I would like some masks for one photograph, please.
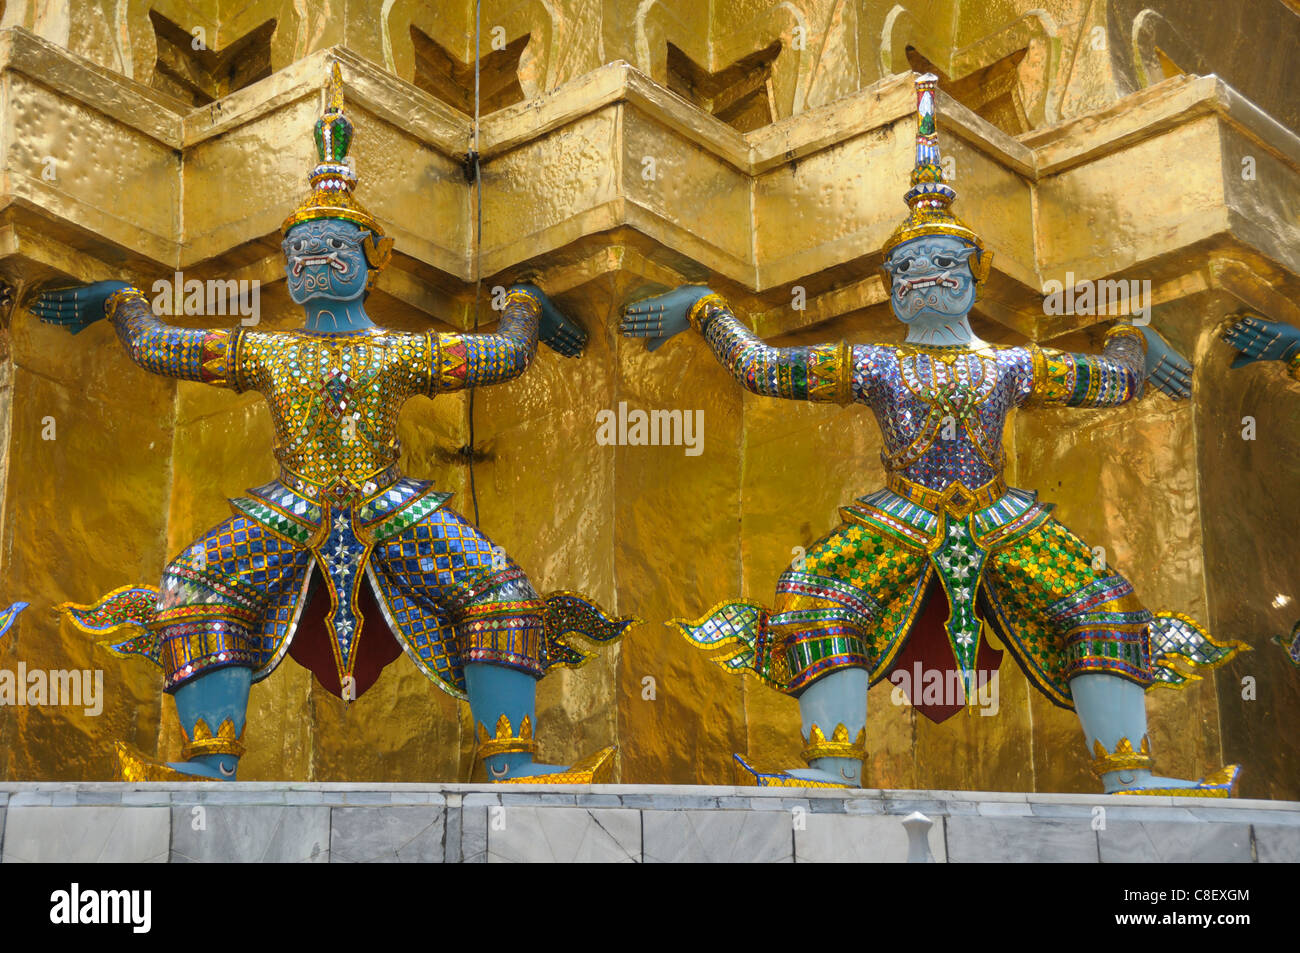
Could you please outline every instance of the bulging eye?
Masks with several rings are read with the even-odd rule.
[[[340,239],[336,238],[330,238],[329,241],[330,246],[336,249],[340,249],[343,247],[343,243]]]
[[[896,272],[902,274],[906,274],[909,270],[912,263],[912,258],[905,258],[897,263],[895,267]]]
[[[304,244],[302,240],[296,240],[292,243],[292,247],[295,252],[300,252],[303,250]]]
[[[955,266],[956,260],[948,256],[940,255],[936,255],[934,259],[935,265],[942,268],[949,268]]]

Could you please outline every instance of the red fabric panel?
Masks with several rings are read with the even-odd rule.
[[[289,655],[298,663],[312,672],[321,686],[337,697],[342,697],[342,690],[326,620],[330,606],[328,588],[321,583],[314,586],[290,646]],[[357,608],[364,621],[357,631],[357,642],[354,648],[355,660],[353,671],[356,699],[373,685],[384,668],[403,654],[401,646],[390,631],[368,580],[361,583]]]
[[[935,723],[941,723],[966,706],[960,704],[918,703],[926,683],[942,676],[940,685],[949,686],[953,677],[949,673],[959,671],[944,626],[951,612],[945,590],[936,577],[932,577],[925,596],[925,604],[908,635],[906,644],[890,671],[890,681],[902,687],[913,707]],[[990,646],[985,638],[981,637],[976,658],[976,691],[981,677],[988,678],[999,668],[1003,652]],[[894,677],[896,673],[900,675],[896,682]]]

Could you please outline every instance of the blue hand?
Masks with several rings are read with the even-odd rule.
[[[1146,362],[1144,379],[1175,400],[1185,399],[1191,395],[1192,375],[1192,366],[1186,359],[1169,345],[1158,332],[1148,326],[1140,328],[1147,342]]]
[[[541,312],[539,322],[539,341],[566,357],[575,357],[580,355],[588,339],[586,330],[560,312],[546,294],[533,284],[525,282],[512,285],[512,290],[517,289],[527,291],[537,296],[541,302]]]
[[[105,303],[111,295],[129,285],[124,281],[103,281],[90,284],[43,292],[32,301],[29,308],[42,322],[64,326],[73,334],[79,333],[91,324],[105,317]]]
[[[1234,316],[1237,320],[1222,333],[1222,339],[1241,352],[1232,362],[1231,367],[1236,368],[1262,360],[1290,361],[1300,350],[1300,329],[1286,323],[1270,321],[1253,312],[1244,311]]]
[[[713,292],[706,286],[698,285],[683,285],[673,291],[645,299],[626,306],[623,319],[620,324],[620,333],[625,336],[650,338],[647,344],[649,350],[655,350],[671,337],[689,328],[688,312],[699,299]]]

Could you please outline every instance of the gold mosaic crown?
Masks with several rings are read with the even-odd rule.
[[[938,142],[936,114],[938,77],[928,73],[916,77],[917,113],[916,154],[915,165],[910,178],[910,188],[903,198],[911,211],[885,242],[883,254],[887,257],[893,248],[911,239],[926,235],[942,234],[955,236],[976,247],[980,253],[971,265],[978,288],[987,280],[991,265],[991,253],[986,251],[980,237],[951,211],[950,207],[956,197],[955,190],[944,181]]]
[[[343,85],[339,64],[333,63],[326,85],[326,102],[324,114],[314,124],[314,136],[318,161],[309,176],[311,192],[284,221],[281,233],[287,233],[293,226],[303,222],[321,219],[339,219],[352,222],[372,232],[376,239],[383,237],[383,231],[376,219],[367,212],[351,194],[358,180],[348,153],[355,129],[344,113]]]

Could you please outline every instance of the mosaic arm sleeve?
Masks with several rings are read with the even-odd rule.
[[[233,333],[229,330],[188,329],[169,326],[156,318],[144,294],[136,288],[129,287],[112,294],[105,303],[105,312],[113,324],[132,361],[142,368],[153,373],[183,380],[203,382],[219,386],[232,386],[233,369],[231,363]]]
[[[851,348],[843,341],[836,344],[780,348],[767,345],[735,317],[722,297],[712,293],[700,299],[687,314],[691,324],[702,334],[719,361],[749,391],[764,396],[846,404],[853,401]]]
[[[507,381],[523,373],[536,353],[541,303],[534,294],[516,288],[508,294],[500,326],[496,332],[488,334],[431,333],[432,365],[430,392],[434,394]]]
[[[1033,378],[1029,403],[1084,407],[1108,407],[1117,406],[1142,396],[1145,367],[1146,341],[1140,330],[1130,325],[1117,325],[1107,333],[1103,353],[1099,355],[1072,353],[1029,345],[1033,363]]]

